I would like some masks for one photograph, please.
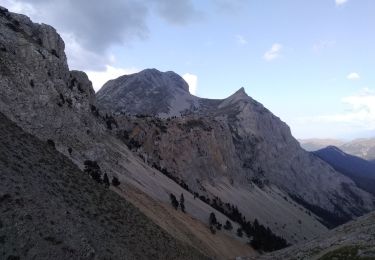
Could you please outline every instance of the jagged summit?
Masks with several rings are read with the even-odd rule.
[[[108,81],[97,93],[98,103],[102,109],[117,113],[138,114],[144,114],[155,115],[163,117],[174,116],[179,116],[188,112],[196,111],[199,107],[211,110],[216,108],[216,106],[212,107],[214,100],[199,98],[193,95],[189,91],[189,87],[185,80],[179,75],[172,71],[162,72],[154,68],[143,70],[137,73],[122,76],[116,79]],[[227,98],[215,101],[221,102],[221,106],[232,104],[247,100],[259,104],[246,94],[245,90],[242,86],[239,90]]]

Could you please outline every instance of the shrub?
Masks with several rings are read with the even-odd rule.
[[[96,161],[86,160],[84,163],[85,167],[84,171],[94,180],[99,183],[102,183],[101,174],[101,170],[99,166]]]
[[[112,185],[116,187],[120,185],[120,182],[117,177],[113,177],[112,180]]]
[[[55,148],[55,144],[53,140],[49,139],[47,140],[47,144],[54,148]]]

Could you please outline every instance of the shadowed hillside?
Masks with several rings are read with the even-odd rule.
[[[79,169],[68,159],[56,151],[53,146],[39,140],[23,131],[0,113],[0,254],[0,259],[162,259],[207,259],[194,249],[174,239],[149,220],[133,206],[113,192],[100,185]]]

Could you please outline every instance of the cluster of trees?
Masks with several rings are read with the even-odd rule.
[[[221,230],[223,226],[222,225],[217,219],[215,214],[212,211],[209,216],[209,224],[211,232],[214,234],[216,233],[216,229],[219,230]],[[232,230],[233,228],[232,223],[228,220],[227,220],[224,226],[224,229],[228,230]]]
[[[102,174],[100,167],[96,161],[88,160],[87,159],[84,163],[85,169],[84,167],[84,172],[86,173],[94,180],[98,183],[100,184],[104,184],[107,188],[108,187],[110,186],[110,182],[107,174],[106,173]],[[112,185],[116,187],[120,185],[120,182],[117,177],[113,177],[112,180]]]
[[[193,194],[194,198],[198,198],[207,204],[208,204],[226,216],[231,220],[238,223],[241,227],[237,229],[237,236],[242,237],[245,233],[247,237],[251,238],[250,243],[256,250],[267,251],[272,251],[281,249],[286,247],[289,245],[285,239],[274,234],[269,228],[260,224],[256,218],[253,222],[247,220],[238,209],[238,207],[229,203],[223,203],[221,199],[217,196],[211,199],[190,190],[188,185],[182,180],[174,176],[165,169],[160,167],[154,163],[153,166],[155,168],[171,179],[173,180],[183,188]],[[214,213],[211,213],[209,217],[209,223],[211,232],[216,234],[216,229],[219,230],[222,228],[222,224],[218,222]],[[172,193],[171,195],[171,204],[177,209],[179,204],[176,198]],[[233,227],[230,221],[223,226],[227,230],[232,230]],[[172,195],[173,195],[174,199],[172,199]]]
[[[184,196],[181,192],[180,199],[179,201],[178,201],[175,195],[171,193],[170,194],[170,198],[172,206],[177,210],[180,205],[180,207],[181,211],[185,213],[185,207],[184,203],[185,201]]]
[[[274,234],[269,228],[260,224],[256,218],[253,222],[247,220],[238,209],[237,206],[232,205],[228,203],[223,203],[220,198],[216,197],[212,201],[211,206],[219,211],[225,215],[233,221],[238,223],[242,227],[237,229],[237,236],[242,237],[244,232],[251,239],[250,244],[257,250],[268,251],[272,251],[284,248],[289,245],[288,244],[285,239]],[[229,227],[229,223],[225,225]],[[211,214],[210,219],[211,221]]]

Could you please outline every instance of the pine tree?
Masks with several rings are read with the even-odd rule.
[[[183,193],[182,195],[181,193],[180,199],[180,203],[181,211],[184,212],[185,212],[184,197]]]
[[[209,222],[210,226],[213,225],[211,226],[216,226],[217,222],[217,220],[215,214],[212,212],[211,211],[209,218]]]
[[[106,187],[109,187],[110,185],[109,179],[107,173],[105,173],[103,177],[103,182]]]
[[[232,230],[232,228],[233,228],[231,223],[228,219],[225,224],[224,229],[228,230]]]
[[[177,210],[179,205],[179,203],[176,198],[174,194],[171,193],[170,196],[171,203],[173,207]]]
[[[237,235],[240,237],[244,236],[243,235],[242,229],[240,228],[238,228],[237,231]]]

